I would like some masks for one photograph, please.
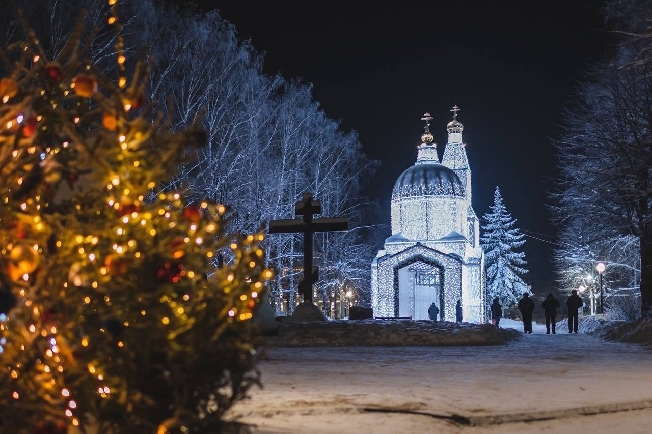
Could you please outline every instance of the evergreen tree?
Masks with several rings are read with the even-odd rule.
[[[118,30],[114,71],[107,77],[85,55],[88,47],[82,40],[82,19],[56,59],[49,59],[29,26],[24,22],[25,40],[0,51],[0,223],[0,406],[0,432],[66,433],[72,425],[85,432],[120,433],[224,432],[223,414],[255,384],[260,384],[256,364],[262,352],[257,324],[252,319],[271,273],[264,268],[263,235],[231,235],[225,231],[230,213],[224,205],[183,199],[183,190],[162,190],[181,163],[190,160],[207,140],[203,131],[194,126],[174,133],[169,124],[144,97],[149,69],[144,59],[136,64],[131,75],[126,73],[123,43]],[[109,22],[117,26],[116,0],[108,0],[114,14]],[[220,269],[214,266],[217,255],[227,258]]]
[[[490,206],[491,212],[485,214],[482,218],[485,224],[480,227],[483,231],[480,241],[485,253],[487,276],[488,301],[498,297],[502,305],[508,307],[515,305],[524,292],[529,292],[530,288],[520,277],[529,271],[523,267],[527,264],[524,252],[516,251],[525,244],[524,236],[516,226],[516,221],[507,210],[500,192],[499,187],[496,187],[494,195],[494,204]]]

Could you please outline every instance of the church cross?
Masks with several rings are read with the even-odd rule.
[[[461,110],[457,105],[454,105],[452,109],[450,110],[453,114],[453,119],[456,120],[457,114],[457,112]]]
[[[430,123],[431,120],[433,119],[431,115],[427,112],[426,112],[421,119],[421,120],[426,122],[426,128],[429,127]]]
[[[302,201],[295,202],[295,215],[302,215],[303,219],[279,219],[270,221],[268,231],[270,234],[275,233],[303,233],[303,251],[304,256],[303,279],[299,285],[299,293],[304,295],[304,302],[308,302],[312,303],[312,289],[313,285],[318,279],[318,267],[313,267],[313,236],[315,232],[342,231],[348,231],[348,218],[323,218],[313,219],[314,215],[321,213],[321,205],[319,201],[314,200],[311,193],[304,193]]]

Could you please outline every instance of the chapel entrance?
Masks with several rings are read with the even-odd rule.
[[[440,269],[430,264],[423,262],[414,262],[398,270],[399,296],[399,316],[405,317],[409,316],[414,320],[429,320],[428,310],[433,301],[441,311],[438,317],[440,320],[442,314],[441,295],[441,286]]]

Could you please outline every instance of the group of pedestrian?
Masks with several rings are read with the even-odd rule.
[[[578,323],[579,309],[584,305],[581,297],[577,294],[577,290],[572,290],[571,295],[567,298],[566,303],[568,311],[568,333],[578,333]],[[556,322],[557,310],[560,306],[559,301],[550,292],[541,305],[545,314],[547,334],[556,334]],[[529,297],[529,293],[525,292],[519,301],[517,306],[521,314],[523,322],[524,333],[528,334],[532,334],[532,318],[535,307],[534,301]],[[503,315],[499,297],[495,297],[491,305],[491,314],[492,324],[499,328],[500,319]]]

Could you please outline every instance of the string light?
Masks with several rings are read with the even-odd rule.
[[[110,13],[109,24],[115,26],[116,38],[115,48],[116,52],[116,59],[118,67],[118,84],[120,89],[125,88],[126,84],[125,66],[124,43],[122,32],[122,27],[118,20],[118,0],[107,0],[110,7]]]
[[[273,278],[273,272],[264,268],[264,253],[256,244],[264,240],[263,234],[251,234],[232,242],[222,236],[226,206],[202,200],[200,218],[184,216],[184,198],[177,192],[160,193],[150,200],[150,194],[158,185],[158,176],[152,176],[155,157],[130,155],[155,133],[174,144],[179,155],[185,151],[183,146],[162,133],[158,125],[144,124],[135,111],[135,101],[123,102],[133,89],[126,89],[125,56],[116,0],[107,0],[111,9],[108,24],[115,27],[119,92],[113,96],[111,87],[97,85],[107,82],[87,64],[61,65],[65,71],[83,71],[86,81],[68,76],[55,86],[34,88],[30,98],[38,98],[39,106],[23,107],[31,101],[28,97],[16,103],[26,117],[16,111],[4,122],[6,138],[22,134],[33,119],[37,121],[29,139],[20,137],[10,155],[16,175],[7,180],[8,191],[2,193],[5,207],[17,216],[28,217],[18,223],[24,227],[12,228],[2,251],[11,267],[16,267],[13,293],[21,296],[14,316],[0,315],[0,355],[7,348],[18,354],[4,366],[12,379],[11,399],[20,400],[28,393],[48,393],[48,399],[57,400],[56,409],[71,425],[78,426],[89,415],[79,413],[82,406],[76,391],[92,384],[89,391],[106,400],[126,396],[118,378],[110,378],[107,360],[120,360],[134,350],[132,329],[155,322],[164,325],[166,334],[191,329],[195,323],[194,312],[210,304],[211,298],[225,304],[216,314],[226,323],[252,320],[255,306],[264,290],[264,281]],[[56,172],[61,176],[79,177],[74,164],[67,166],[71,151],[82,153],[96,121],[95,112],[88,112],[83,100],[90,100],[109,113],[97,127],[103,131],[88,142],[90,160],[97,161],[97,171],[87,178],[81,195],[73,188],[69,215],[54,217],[50,205],[60,178],[48,185],[34,185],[28,169],[35,167]],[[155,279],[150,273],[160,265],[153,259],[159,256],[167,268],[160,277],[160,305],[148,304],[148,294],[125,290]],[[211,260],[219,251],[231,248],[231,261],[219,273],[219,280],[212,280],[206,275],[212,271]],[[21,65],[26,74],[42,72],[48,60],[27,50]],[[0,86],[3,104],[12,103],[18,85],[6,76]],[[168,252],[166,243],[176,238],[183,238],[179,255]],[[99,203],[87,203],[96,193],[104,194]],[[102,355],[99,362],[87,363],[99,349]],[[45,166],[56,159],[63,167]],[[66,383],[67,378],[75,378],[75,388]],[[25,80],[33,86],[43,80]],[[109,148],[106,159],[99,153]]]

